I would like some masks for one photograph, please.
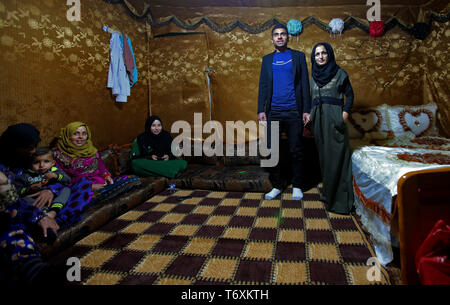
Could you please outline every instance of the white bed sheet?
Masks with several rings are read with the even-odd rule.
[[[391,237],[391,225],[388,218],[393,215],[392,197],[397,195],[397,184],[400,177],[405,174],[412,171],[442,167],[450,167],[450,165],[427,164],[402,160],[397,157],[397,153],[412,153],[416,154],[433,153],[438,153],[450,156],[450,152],[448,151],[425,149],[416,149],[397,147],[389,147],[369,145],[363,141],[359,140],[350,142],[353,150],[352,159],[352,170],[356,185],[364,196],[375,208],[370,208],[362,202],[358,196],[355,196],[356,213],[361,217],[361,221],[366,230],[370,233],[377,257],[381,264],[386,265],[393,260],[392,245],[397,245],[399,242]],[[379,214],[387,215],[389,217],[384,217]]]

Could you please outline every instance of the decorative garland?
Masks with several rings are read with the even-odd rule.
[[[253,27],[237,19],[233,22],[224,26],[219,26],[207,17],[202,17],[196,24],[189,24],[184,22],[175,16],[169,16],[166,20],[159,22],[154,21],[150,7],[146,2],[143,14],[138,14],[131,4],[126,0],[102,0],[111,4],[122,4],[134,18],[146,18],[148,23],[153,27],[161,27],[172,23],[181,28],[187,30],[194,30],[204,23],[217,33],[226,33],[232,31],[237,27],[251,34],[257,34],[265,31],[277,24],[286,24],[276,18],[271,18],[260,26]],[[384,23],[385,27],[384,34],[397,26],[403,31],[418,39],[425,39],[431,32],[431,25],[433,21],[444,23],[450,20],[450,11],[444,15],[440,15],[434,12],[431,13],[427,23],[421,22],[415,23],[412,27],[408,27],[395,17],[392,17]],[[342,32],[356,27],[369,34],[369,25],[355,17],[347,17],[344,22],[344,28]],[[310,16],[301,21],[304,29],[312,24],[329,33],[331,29],[328,24],[323,22],[314,16]]]

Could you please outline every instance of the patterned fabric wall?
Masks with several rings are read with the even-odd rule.
[[[70,7],[66,5],[66,1],[54,0],[33,1],[29,0],[8,0],[0,2],[0,90],[0,132],[4,131],[8,125],[23,122],[32,123],[40,129],[43,145],[48,144],[51,139],[59,134],[59,130],[71,121],[79,120],[87,123],[92,130],[94,143],[99,149],[111,143],[123,144],[132,141],[135,136],[142,131],[148,111],[147,51],[146,23],[134,20],[122,6],[112,7],[101,1],[81,1],[81,21],[68,22],[66,12]],[[127,33],[131,40],[136,59],[139,76],[139,80],[132,88],[128,103],[120,104],[115,102],[110,89],[106,88],[109,65],[109,43],[111,35],[101,30],[104,24]]]
[[[450,48],[450,22],[446,22],[445,24],[434,24],[435,28],[428,39],[416,49],[423,59],[427,70],[425,81],[425,85],[424,98],[434,101],[438,104],[438,123],[440,123],[440,131],[444,134],[450,137],[450,79],[450,56],[449,52]]]

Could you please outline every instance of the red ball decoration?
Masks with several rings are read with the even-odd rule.
[[[372,37],[378,37],[383,35],[385,28],[384,21],[371,21],[369,25],[369,32]]]

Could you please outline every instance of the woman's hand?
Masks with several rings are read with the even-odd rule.
[[[51,191],[46,189],[47,190],[43,190],[28,196],[31,197],[37,197],[33,203],[32,205],[37,207],[40,208],[45,207],[43,206],[49,207],[54,197],[54,195]]]
[[[104,188],[106,184],[92,184],[92,191],[96,191]]]
[[[48,216],[44,216],[38,223],[38,225],[42,228],[44,237],[47,237],[47,229],[49,228],[56,234],[60,227],[59,226],[54,219],[53,219]]]
[[[12,185],[8,182],[8,178],[7,177],[4,173],[0,171],[0,193],[5,192],[9,190],[10,190]]]
[[[343,116],[343,120],[346,124],[347,123],[349,115],[347,112],[343,111],[342,116]]]
[[[156,155],[152,155],[151,158],[154,160],[158,160],[158,157]]]
[[[5,184],[9,183],[8,182],[8,179],[4,173],[0,171],[0,185]]]
[[[304,126],[306,126],[310,121],[310,114],[308,113],[303,113],[302,119],[303,121]]]
[[[114,184],[114,182],[111,176],[106,176],[105,179],[106,183],[109,184]]]
[[[162,157],[164,161],[165,161],[169,160],[169,156],[167,155],[165,155]]]

